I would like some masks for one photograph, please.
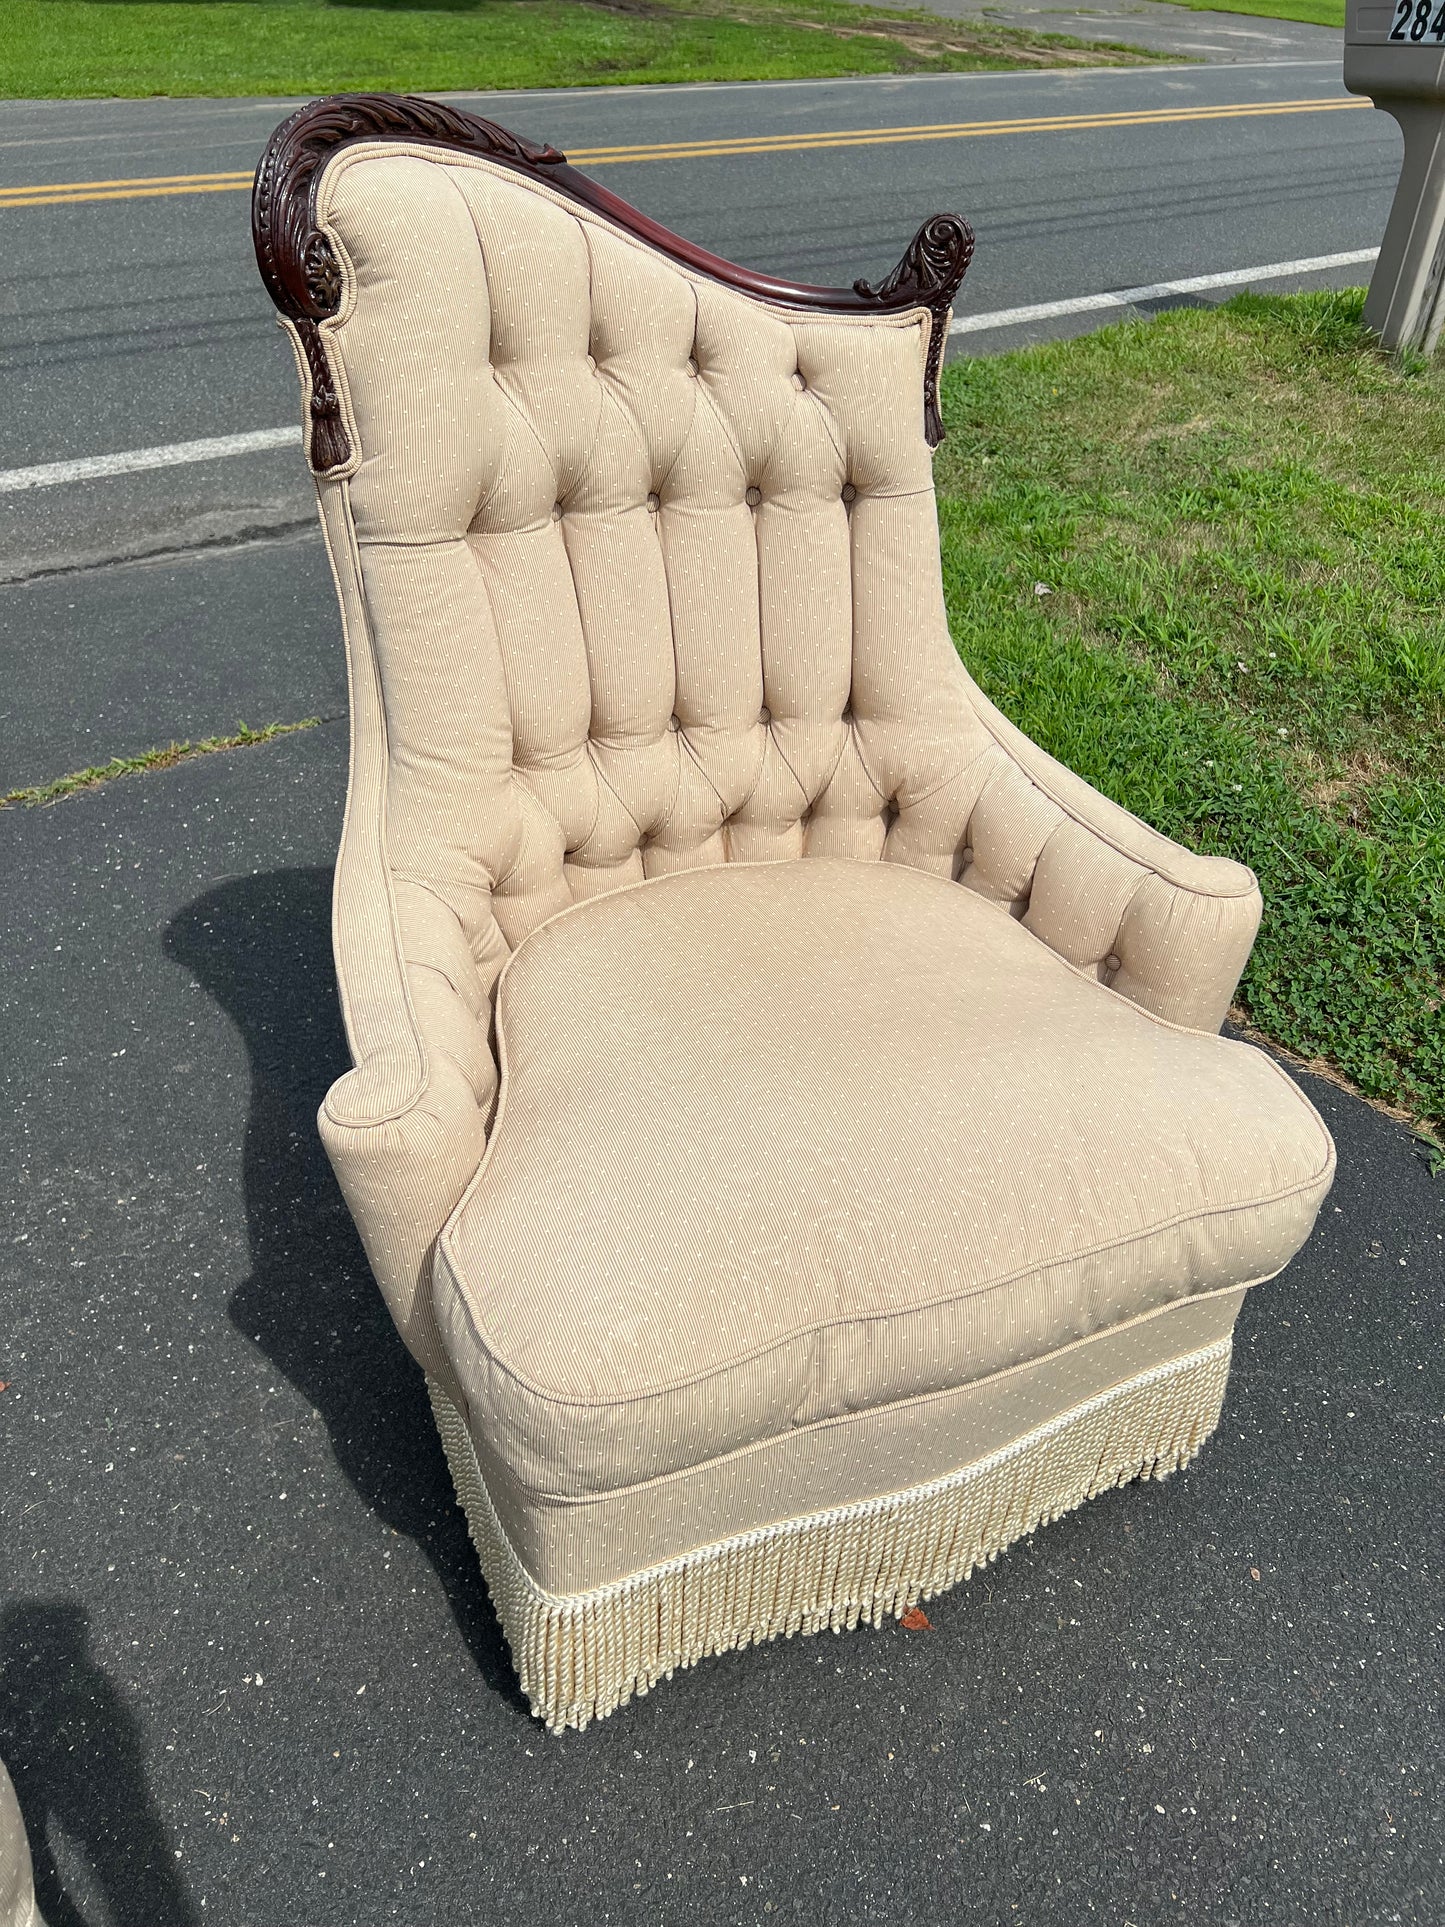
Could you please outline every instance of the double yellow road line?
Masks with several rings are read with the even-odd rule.
[[[1322,112],[1371,106],[1369,101],[1352,97],[1344,100],[1326,99],[1027,118],[770,136],[569,151],[569,160],[582,167],[660,160],[673,160],[966,139],[995,136],[1080,131]]]
[[[253,178],[252,170],[227,174],[180,175],[84,182],[71,182],[0,188],[0,208],[55,205],[249,189]]]
[[[1354,98],[1319,99],[936,124],[908,127],[824,131],[569,150],[569,161],[588,169],[618,165],[966,139],[1121,128],[1334,112],[1370,108],[1369,100]],[[0,209],[249,190],[253,175],[248,171],[0,187]]]

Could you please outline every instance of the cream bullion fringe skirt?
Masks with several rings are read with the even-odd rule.
[[[700,1658],[785,1635],[876,1624],[957,1583],[1015,1541],[1108,1488],[1142,1477],[1162,1478],[1190,1461],[1219,1420],[1232,1348],[1227,1338],[1121,1383],[1044,1423],[979,1461],[917,1487],[765,1526],[698,1549],[584,1593],[554,1596],[539,1588],[522,1565],[495,1515],[465,1423],[447,1396],[429,1380],[432,1404],[458,1494],[526,1696],[533,1710],[553,1731],[583,1727]]]

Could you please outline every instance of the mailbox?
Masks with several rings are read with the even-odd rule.
[[[1343,84],[1352,92],[1367,96],[1399,122],[1404,139],[1404,158],[1397,187],[1363,317],[1390,351],[1411,347],[1429,355],[1435,349],[1445,317],[1440,288],[1445,261],[1445,0],[1347,0]]]

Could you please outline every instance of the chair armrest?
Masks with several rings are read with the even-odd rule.
[[[437,970],[411,965],[405,1016],[388,1044],[365,1058],[331,1087],[318,1115],[320,1135],[362,1238],[375,1275],[403,1341],[427,1374],[460,1400],[436,1321],[431,1290],[434,1241],[482,1161],[495,1083],[495,1069],[484,1021]]]
[[[434,1241],[481,1161],[486,1139],[485,1118],[464,1078],[452,1066],[434,1070],[412,1105],[384,1119],[363,1117],[367,1088],[377,1074],[376,1059],[348,1073],[331,1088],[319,1114],[319,1132],[361,1236],[373,1270],[404,1343],[429,1376],[449,1385],[452,1378],[432,1306],[431,1269]]]
[[[970,855],[961,880],[1011,907],[1027,927],[1064,958],[1146,1009],[1190,1029],[1217,1030],[1223,1022],[1258,929],[1263,901],[1253,871],[1228,859],[1197,855],[1172,842],[1108,799],[1037,746],[975,689],[976,714],[1003,753],[987,778],[970,819]]]

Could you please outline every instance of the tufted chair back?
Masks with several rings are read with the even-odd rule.
[[[328,340],[353,449],[349,502],[385,713],[389,760],[386,830],[403,929],[428,923],[428,897],[449,906],[486,978],[529,931],[571,901],[678,868],[819,854],[954,866],[963,817],[937,801],[987,746],[945,625],[923,396],[931,314],[809,316],[761,302],[689,270],[558,194],[485,159],[395,146],[349,148],[328,169],[317,206],[346,285]]]

